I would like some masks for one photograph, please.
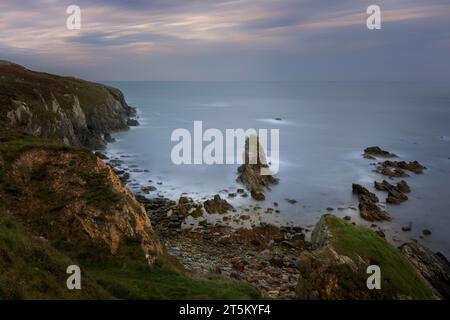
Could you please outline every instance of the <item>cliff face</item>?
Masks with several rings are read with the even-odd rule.
[[[3,212],[20,221],[37,236],[42,237],[51,243],[69,245],[76,245],[87,241],[94,247],[105,248],[114,256],[123,243],[134,243],[141,248],[142,255],[151,265],[163,252],[163,248],[154,234],[146,211],[108,166],[86,149],[75,149],[53,144],[44,144],[38,139],[8,130],[3,132],[0,150],[0,206]]]
[[[20,129],[32,135],[47,139],[52,139],[69,146],[84,146],[92,149],[96,149],[104,147],[109,138],[110,133],[128,128],[127,121],[135,115],[135,110],[127,105],[123,95],[118,89],[70,77],[63,77],[29,70],[19,65],[0,60],[0,125]]]

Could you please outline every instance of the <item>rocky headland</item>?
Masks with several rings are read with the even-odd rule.
[[[182,193],[177,201],[157,195],[157,186],[142,186],[136,195],[126,188],[132,170],[137,172],[143,169],[122,167],[123,161],[100,152],[93,152],[112,140],[110,134],[137,124],[134,110],[126,104],[123,94],[117,89],[68,77],[61,77],[32,71],[12,63],[1,61],[0,66],[0,150],[0,283],[0,299],[32,298],[175,299],[430,299],[448,298],[449,264],[445,257],[412,242],[397,248],[385,241],[383,234],[326,213],[313,228],[301,226],[279,226],[256,222],[253,218],[260,212],[269,215],[278,211],[278,202],[265,209],[259,205],[245,209],[234,207],[229,199],[249,196],[244,189],[213,195],[201,201],[193,199]],[[265,194],[279,180],[271,175],[261,175],[261,169],[267,167],[263,152],[258,154],[256,164],[243,164],[238,171],[238,181],[244,185],[254,200],[265,200]],[[365,186],[353,184],[353,192],[357,195],[361,218],[379,223],[395,218],[381,207],[379,197]],[[377,164],[377,172],[390,178],[405,177],[407,171],[418,175],[426,168],[417,162],[385,161]],[[403,180],[394,183],[374,181],[373,188],[387,194],[386,202],[396,204],[406,201],[411,187]],[[82,292],[65,290],[66,269],[69,264],[79,264],[85,276]],[[368,290],[366,286],[366,268],[374,263],[383,270],[382,290]],[[376,146],[364,150],[364,157],[369,159],[398,157]],[[230,222],[248,223],[247,227],[233,227]],[[215,223],[208,220],[210,216],[220,217]],[[250,157],[247,139],[245,157]],[[285,199],[294,206],[296,199]]]

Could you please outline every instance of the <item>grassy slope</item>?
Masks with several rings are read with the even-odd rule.
[[[249,285],[219,277],[204,277],[187,274],[172,258],[165,256],[151,269],[143,258],[139,243],[130,243],[123,245],[116,256],[111,256],[108,249],[94,246],[88,241],[73,243],[67,242],[64,236],[50,244],[43,244],[34,237],[34,232],[23,227],[21,222],[6,215],[7,210],[14,213],[14,206],[6,207],[0,202],[0,299],[31,298],[43,299],[102,298],[137,299],[245,299],[260,298],[259,292]],[[10,162],[24,151],[36,148],[62,152],[67,151],[83,153],[85,157],[95,157],[89,150],[69,148],[49,142],[12,130],[2,129],[0,133],[0,200],[3,193],[15,195],[20,202],[20,192],[16,193],[13,182],[6,179],[5,174]],[[70,263],[80,265],[82,272],[82,291],[68,291],[65,286],[67,277],[65,270]],[[32,214],[33,220],[42,219],[45,226],[45,214]],[[100,181],[94,180],[89,188],[95,189]],[[94,198],[98,193],[93,191],[91,194]]]
[[[392,298],[396,293],[400,292],[415,299],[432,299],[433,297],[430,289],[418,275],[410,263],[399,251],[377,235],[376,233],[366,227],[356,226],[352,225],[337,217],[331,215],[326,218],[334,236],[333,244],[339,253],[354,258],[358,255],[370,261],[371,264],[380,266],[382,278],[382,283],[379,298]],[[363,278],[368,278],[364,272]]]

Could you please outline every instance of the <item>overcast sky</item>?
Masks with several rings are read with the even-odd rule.
[[[450,80],[450,0],[246,0],[130,0],[126,1],[78,0],[28,0],[12,1],[0,0],[0,58],[23,64],[30,68],[60,74],[72,75],[93,80],[264,80],[300,81],[341,80]],[[366,8],[371,4],[380,5],[382,12],[382,29],[371,31],[366,28]],[[82,30],[66,29],[67,6],[75,3],[81,8]]]

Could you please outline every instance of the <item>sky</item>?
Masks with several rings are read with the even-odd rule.
[[[215,0],[108,0],[28,0],[12,1],[0,0],[0,58],[22,64],[31,69],[101,81],[127,80],[242,81],[432,81],[450,80],[450,0]],[[382,29],[369,31],[366,26],[367,7],[374,4],[380,6]],[[81,9],[81,30],[69,30],[66,26],[68,5],[78,5]]]

